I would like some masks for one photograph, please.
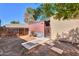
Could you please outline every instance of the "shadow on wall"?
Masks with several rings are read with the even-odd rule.
[[[67,32],[72,29],[78,27],[79,27],[79,20],[77,19],[72,19],[66,20],[62,20],[58,21],[60,20],[55,20],[52,18],[51,17],[52,23],[52,37],[55,39],[58,32],[58,34],[62,34],[62,32]]]

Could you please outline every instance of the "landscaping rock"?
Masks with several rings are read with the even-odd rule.
[[[71,42],[72,44],[77,43],[79,43],[79,28],[77,27],[78,28],[69,30],[67,34],[65,33],[63,34],[62,32],[62,36],[61,34],[59,39],[57,36],[57,40],[58,39],[61,41]]]

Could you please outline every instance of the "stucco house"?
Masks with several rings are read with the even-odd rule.
[[[35,22],[31,24],[28,26],[30,31],[35,32],[36,34],[36,32],[43,36],[44,37],[51,35],[50,34],[50,26],[49,21],[42,21],[38,22]]]
[[[42,21],[38,22],[35,22],[31,24],[7,24],[5,25],[6,29],[10,32],[13,32],[17,34],[18,35],[28,35],[30,33],[28,32],[33,32],[38,36],[43,37],[51,35],[50,34],[50,26],[49,21]]]
[[[15,34],[20,36],[25,35],[29,34],[28,33],[28,25],[26,24],[6,24],[5,27],[7,32],[11,33],[15,33]]]

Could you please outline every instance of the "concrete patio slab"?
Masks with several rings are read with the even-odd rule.
[[[39,45],[44,43],[50,39],[47,38],[37,38],[37,39],[29,41],[30,42],[26,42],[22,43],[22,47],[23,46],[29,50]]]

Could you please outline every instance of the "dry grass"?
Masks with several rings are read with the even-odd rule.
[[[30,41],[36,39],[37,37],[26,35],[24,36],[19,36],[20,38],[26,41]]]

